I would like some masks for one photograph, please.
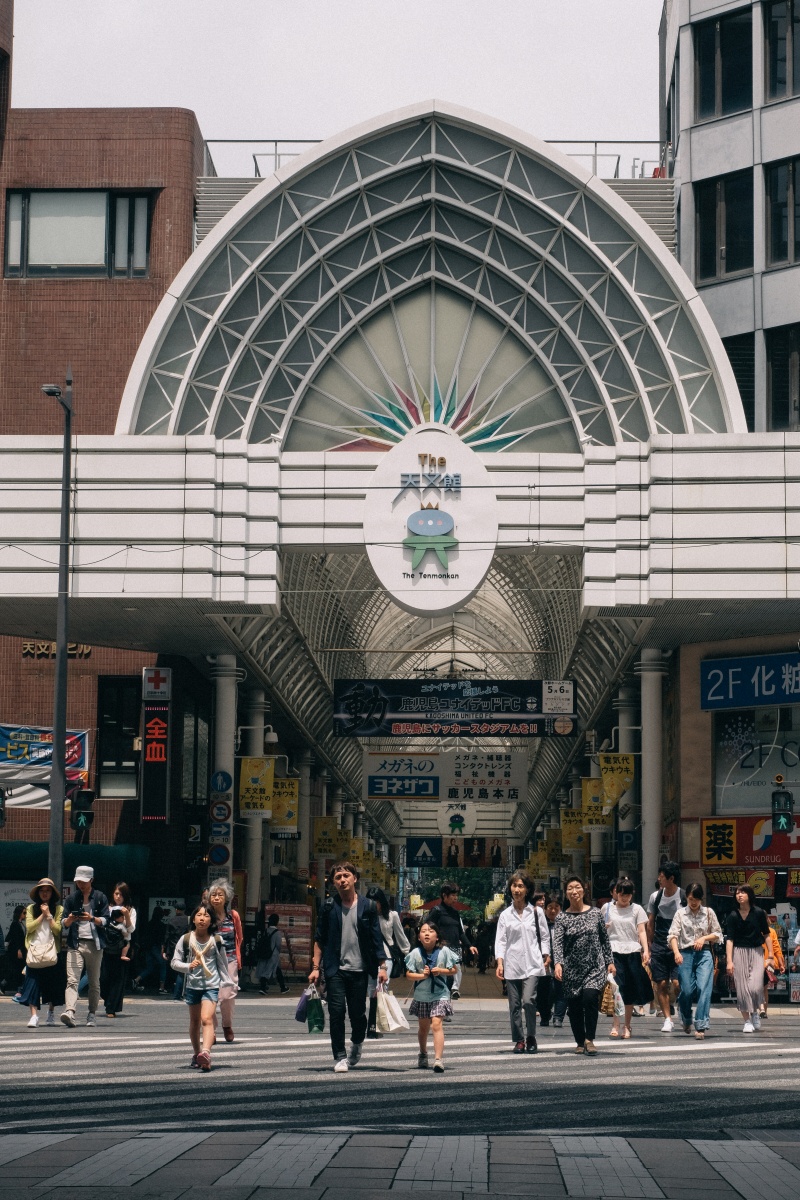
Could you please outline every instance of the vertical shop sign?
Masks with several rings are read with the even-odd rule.
[[[142,740],[140,771],[140,821],[168,823],[169,818],[170,723],[171,670],[163,668],[146,668],[143,673]]]

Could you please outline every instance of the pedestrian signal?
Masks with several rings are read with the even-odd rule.
[[[787,834],[792,832],[795,824],[793,814],[794,801],[792,793],[784,789],[780,789],[772,791],[772,833],[782,833]]]
[[[94,820],[94,813],[91,809],[95,799],[95,792],[90,789],[78,789],[74,794],[71,802],[70,825],[73,830],[80,831],[88,831]]]

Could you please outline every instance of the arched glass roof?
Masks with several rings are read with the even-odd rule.
[[[745,430],[741,405],[721,343],[686,277],[652,231],[605,186],[549,146],[474,114],[431,102],[330,141],[250,192],[201,245],[177,278],[155,317],[133,366],[120,412],[117,433],[202,434],[260,442],[279,436],[288,450],[387,449],[416,425],[433,421],[452,426],[478,451],[575,449],[586,433],[602,444],[645,440],[655,433],[701,433]]]

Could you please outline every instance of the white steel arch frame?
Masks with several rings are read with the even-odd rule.
[[[258,187],[234,209],[187,263],[160,307],[137,355],[121,406],[117,432],[202,432],[259,441],[286,430],[317,370],[343,340],[390,303],[390,294],[426,284],[436,271],[443,286],[458,287],[515,331],[557,382],[564,401],[579,377],[585,395],[567,408],[579,434],[586,427],[598,441],[641,440],[656,432],[744,431],[744,421],[729,366],[716,333],[686,277],[650,229],[604,185],[546,145],[469,112],[429,103],[373,123],[320,148]],[[283,333],[264,348],[257,339],[277,313]],[[431,246],[428,270],[410,270],[409,258],[425,244]],[[458,281],[454,261],[479,270],[480,278]],[[558,362],[558,346],[570,346],[570,363]],[[460,238],[442,225],[462,221]],[[281,396],[269,401],[270,388],[277,379]],[[464,221],[472,222],[472,241],[465,232]]]

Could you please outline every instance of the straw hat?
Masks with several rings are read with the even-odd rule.
[[[38,892],[41,887],[49,886],[53,891],[54,895],[58,898],[58,890],[53,880],[48,877],[44,877],[30,890],[29,895],[32,901],[38,900]]]

